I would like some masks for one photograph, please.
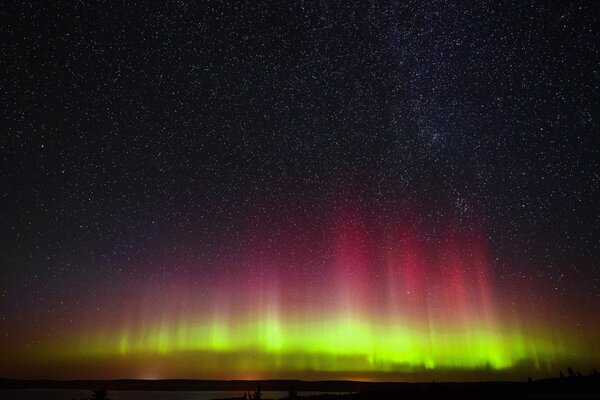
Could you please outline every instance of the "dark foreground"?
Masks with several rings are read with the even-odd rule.
[[[338,381],[307,381],[285,380],[247,381],[161,380],[91,380],[65,381],[0,379],[0,389],[77,389],[90,391],[105,387],[110,399],[110,392],[127,390],[140,391],[233,391],[248,392],[248,398],[264,399],[268,397],[256,393],[257,387],[264,392],[276,391],[289,393],[285,398],[320,400],[421,399],[590,399],[600,399],[600,375],[588,375],[556,378],[525,382],[438,382],[416,383]],[[331,393],[307,396],[303,396],[301,392],[337,392],[341,394]]]

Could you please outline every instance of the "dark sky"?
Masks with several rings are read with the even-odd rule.
[[[524,283],[526,299],[550,295],[574,314],[584,305],[600,306],[600,91],[600,7],[593,1],[369,2],[324,1],[274,2],[175,2],[149,3],[85,2],[5,2],[0,12],[4,34],[1,45],[3,123],[0,144],[0,342],[11,343],[11,335],[29,329],[46,332],[49,318],[66,321],[77,317],[83,305],[113,308],[128,302],[127,291],[134,281],[169,277],[176,273],[165,262],[187,266],[202,259],[204,265],[192,272],[197,279],[212,273],[226,256],[235,255],[256,232],[273,240],[289,225],[320,226],[340,207],[359,207],[374,223],[384,225],[409,213],[434,239],[444,224],[468,228],[474,220],[484,233],[498,286],[509,288],[516,282]]]

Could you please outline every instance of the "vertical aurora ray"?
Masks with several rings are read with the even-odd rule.
[[[145,377],[151,369],[154,376],[215,378],[274,377],[304,377],[312,375],[350,378],[383,379],[393,374],[445,374],[455,371],[508,371],[525,366],[543,374],[573,357],[586,344],[573,339],[575,334],[541,315],[530,316],[525,308],[505,307],[520,301],[518,293],[502,293],[494,288],[494,278],[482,233],[449,231],[437,238],[428,237],[412,222],[400,222],[392,229],[379,229],[359,214],[340,214],[314,242],[299,234],[299,245],[282,239],[281,244],[256,239],[240,261],[244,268],[231,265],[200,286],[193,273],[187,272],[157,290],[154,282],[144,294],[131,290],[139,306],[115,311],[98,322],[85,322],[70,334],[40,342],[35,351],[43,365],[51,366],[96,365],[124,376]],[[309,267],[323,260],[320,269]]]

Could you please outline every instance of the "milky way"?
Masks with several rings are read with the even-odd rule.
[[[444,2],[300,2],[267,5],[253,2],[146,4],[7,4],[0,12],[7,38],[2,41],[2,93],[5,109],[0,140],[0,354],[0,376],[32,378],[233,378],[480,379],[556,376],[569,365],[584,372],[600,364],[600,279],[599,264],[600,223],[599,8],[594,2],[508,2],[448,4]]]

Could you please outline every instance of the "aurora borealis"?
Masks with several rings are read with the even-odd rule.
[[[118,379],[122,378],[440,380],[518,379],[554,376],[569,366],[585,372],[600,365],[600,275],[599,271],[600,216],[598,66],[598,7],[590,2],[452,4],[414,1],[373,4],[322,2],[139,5],[81,4],[9,5],[1,12],[10,40],[3,46],[7,116],[1,139],[0,256],[0,377],[36,379]]]
[[[541,374],[550,373],[566,362],[587,360],[584,351],[597,345],[578,335],[528,304],[524,306],[517,288],[502,295],[497,292],[485,239],[476,227],[466,224],[461,231],[453,230],[451,223],[435,238],[426,235],[410,220],[386,222],[389,228],[384,228],[357,212],[343,211],[330,216],[330,226],[313,228],[309,233],[298,227],[278,233],[279,241],[259,236],[247,242],[242,254],[224,262],[201,288],[193,280],[195,267],[184,268],[165,282],[148,282],[130,287],[129,308],[111,311],[98,321],[83,318],[80,325],[65,335],[42,341],[33,348],[40,364],[54,364],[69,372],[73,365],[98,363],[97,375],[105,363],[125,375],[138,377],[185,376],[190,373],[209,378],[252,378],[293,374],[300,376],[351,377],[365,379],[389,376],[423,377],[435,372],[440,376],[469,376],[465,372],[487,370],[477,376],[504,377],[513,369],[529,369]],[[320,264],[318,274],[304,268]],[[99,313],[88,310],[83,314],[97,317]],[[222,373],[223,365],[227,366],[227,376]],[[303,241],[293,240],[301,237],[312,239]]]

